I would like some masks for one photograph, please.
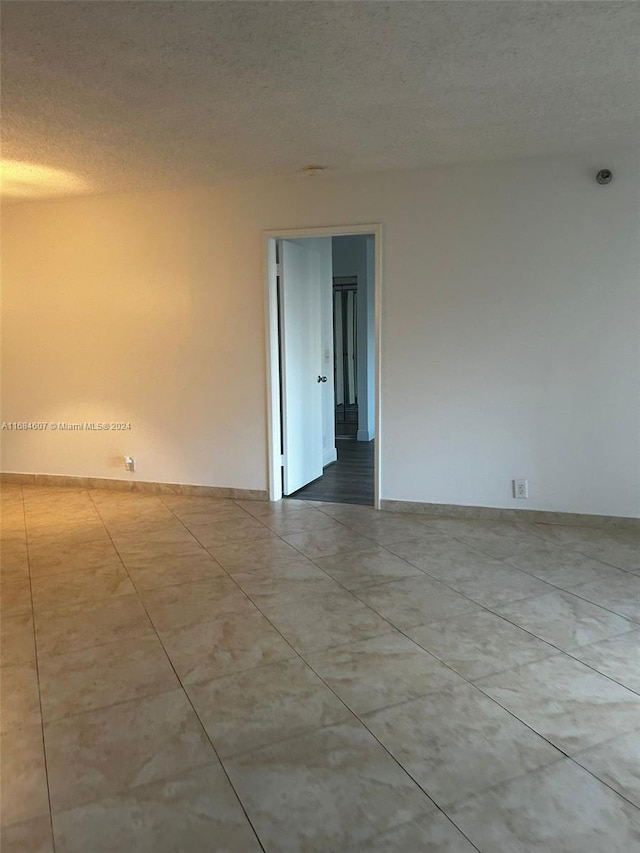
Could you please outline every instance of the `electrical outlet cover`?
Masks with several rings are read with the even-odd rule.
[[[528,498],[528,481],[525,479],[515,479],[512,481],[513,487],[513,497],[517,499],[524,499]]]

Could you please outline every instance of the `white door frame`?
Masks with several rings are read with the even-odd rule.
[[[267,388],[268,440],[268,467],[269,501],[282,500],[280,398],[280,382],[277,293],[276,240],[281,239],[296,239],[308,237],[330,237],[360,235],[374,235],[374,308],[375,323],[374,340],[375,402],[374,503],[376,509],[380,508],[382,476],[381,465],[381,299],[382,273],[382,224],[371,224],[332,226],[310,228],[270,230],[263,232],[264,250]]]

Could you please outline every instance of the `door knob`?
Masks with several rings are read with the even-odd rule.
[[[327,377],[318,375],[317,380],[318,383],[323,383],[327,382]]]

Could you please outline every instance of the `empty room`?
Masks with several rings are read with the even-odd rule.
[[[165,0],[6,0],[2,3],[1,322],[0,848],[12,853],[633,853],[640,843],[640,3],[619,0],[395,0]]]

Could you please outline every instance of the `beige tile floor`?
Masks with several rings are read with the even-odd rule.
[[[295,502],[281,504],[63,489],[9,486],[2,490],[2,723],[2,853],[348,853],[632,853],[640,849],[640,533],[620,531],[381,514],[365,507]]]

